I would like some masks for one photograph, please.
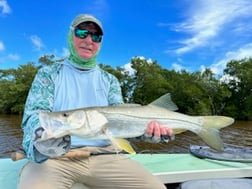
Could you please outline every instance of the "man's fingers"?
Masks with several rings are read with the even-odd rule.
[[[152,137],[153,136],[155,123],[156,122],[152,121],[148,123],[146,130],[146,135],[150,137]]]
[[[174,134],[173,130],[169,127],[166,127],[166,131],[169,136],[175,135]]]
[[[166,127],[160,126],[160,130],[161,132],[160,136],[163,135],[168,135]]]
[[[162,130],[163,130],[157,122],[155,122],[153,130],[153,136],[159,138],[161,137],[161,134]]]
[[[170,141],[175,139],[175,136],[173,134],[173,130],[171,128],[167,127],[161,127],[161,142],[164,143],[168,143]]]
[[[173,130],[170,128],[169,127],[160,125],[159,123],[155,121],[150,121],[147,126],[146,131],[143,137],[145,141],[155,143],[161,142],[164,143],[170,142],[169,141],[174,139]]]
[[[162,129],[159,124],[155,121],[151,121],[148,125],[146,131],[146,133],[149,137],[150,136],[160,137],[163,132],[167,132],[164,130],[163,131],[163,127]]]

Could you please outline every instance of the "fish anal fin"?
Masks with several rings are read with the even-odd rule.
[[[219,133],[219,130],[215,128],[202,128],[198,134],[205,143],[214,149],[218,151],[223,151],[224,147],[224,145]]]
[[[219,133],[219,129],[226,127],[232,124],[233,124],[234,120],[232,117],[220,116],[200,116],[201,124],[202,128],[200,129],[199,133],[197,133],[202,139],[202,140],[212,148],[218,151],[223,151],[224,147],[224,145]]]
[[[129,142],[128,140],[121,138],[113,138],[111,137],[110,139],[113,144],[114,145],[120,149],[120,150],[124,150],[126,152],[130,154],[136,154],[135,150],[133,148]]]

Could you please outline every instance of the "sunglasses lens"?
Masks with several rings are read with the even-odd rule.
[[[83,39],[87,37],[89,32],[88,30],[84,30],[76,29],[75,32],[75,36]]]
[[[102,35],[96,34],[93,33],[91,36],[93,41],[96,42],[101,42],[102,37],[100,36]]]
[[[90,33],[93,42],[101,42],[102,38],[102,35],[99,34],[94,32],[91,32],[87,30],[75,29],[75,36],[82,39],[86,38]]]

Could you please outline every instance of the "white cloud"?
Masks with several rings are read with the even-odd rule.
[[[62,51],[62,57],[68,57],[70,53],[68,48],[63,48]]]
[[[20,59],[19,55],[15,54],[10,54],[6,56],[0,56],[0,63],[5,63],[5,64],[11,60],[12,61],[18,61]]]
[[[8,59],[16,61],[20,59],[20,56],[16,54],[9,54],[8,57]]]
[[[183,59],[179,58],[177,58],[177,60],[171,64],[171,69],[172,69],[178,72],[182,70],[187,70],[188,72],[188,68],[184,67],[183,64],[184,63]]]
[[[143,56],[134,56],[136,57],[132,57],[132,59],[136,59],[137,58],[141,60],[145,60],[145,57]]]
[[[35,46],[36,50],[41,50],[42,48],[43,47],[44,47],[42,40],[37,36],[36,35],[32,35],[31,37],[30,35],[30,40],[31,40],[33,45]]]
[[[129,73],[129,75],[134,75],[135,73],[135,68],[134,70],[131,66],[131,63],[128,63],[126,64],[122,67],[126,70],[125,71]]]
[[[240,81],[241,80],[236,77],[232,76],[228,74],[227,75],[223,75],[220,79],[220,82],[223,83],[229,84],[232,80],[233,82],[234,83],[236,84],[234,85],[238,85]]]
[[[177,63],[173,63],[171,66],[173,70],[177,71],[178,72],[182,70],[186,70],[187,69],[183,66]]]
[[[121,67],[125,69],[125,71],[129,73],[129,75],[134,75],[136,71],[136,70],[131,67],[131,62],[128,63]],[[136,59],[145,60],[148,64],[152,64],[153,62],[151,58],[146,59],[144,56],[135,56],[133,57],[132,58],[132,59]]]
[[[136,57],[132,57],[132,59],[136,59],[137,58],[141,60],[146,60],[146,62],[150,64],[153,63],[152,59],[150,58],[147,59],[143,56],[134,56]]]
[[[55,59],[56,60],[68,57],[70,53],[68,48],[63,47],[61,50],[62,51],[54,50],[53,52],[49,52],[45,53],[43,55],[40,55],[42,56],[45,54],[49,54],[47,55],[51,54],[54,54],[55,56],[54,60]]]
[[[232,0],[227,0],[223,1],[217,0],[195,0],[190,10],[187,20],[181,23],[177,24],[174,30],[177,32],[181,32],[191,36],[180,41],[181,47],[174,51],[178,54],[182,54],[190,51],[196,48],[208,45],[214,41],[213,38],[219,35],[221,31],[223,31],[227,24],[231,24],[238,21],[241,18],[252,18],[252,4],[250,0],[238,0],[240,1]],[[243,31],[243,28],[240,27],[245,25],[240,23],[238,30]],[[246,23],[246,28],[251,27],[251,23]]]
[[[212,64],[210,67],[211,70],[216,74],[220,74],[226,66],[226,63],[230,62],[232,60],[240,60],[246,58],[251,58],[252,56],[252,43],[249,43],[240,48],[236,51],[230,51],[225,54],[225,58],[224,58],[216,63]]]
[[[11,9],[8,4],[6,0],[0,0],[0,14],[7,14],[11,13]]]
[[[2,41],[0,41],[0,52],[4,50],[5,49],[4,45]]]

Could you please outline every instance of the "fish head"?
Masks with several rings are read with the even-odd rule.
[[[107,123],[108,122],[105,116],[101,113],[95,110],[90,110],[86,111],[82,110],[74,110],[76,111],[60,112],[40,112],[39,115],[39,119],[40,125],[43,129],[44,127],[44,131],[46,134],[47,138],[44,138],[44,140],[51,138],[56,138],[61,137],[67,135],[73,135],[78,136],[83,138],[87,138],[92,137],[98,135],[98,133],[102,132],[102,129]]]
[[[85,112],[81,111],[75,111],[71,112],[40,112],[39,115],[39,121],[41,126],[45,129],[53,128],[59,130],[57,129],[61,129],[67,127],[70,129],[76,129],[81,127],[86,121],[86,119]]]

